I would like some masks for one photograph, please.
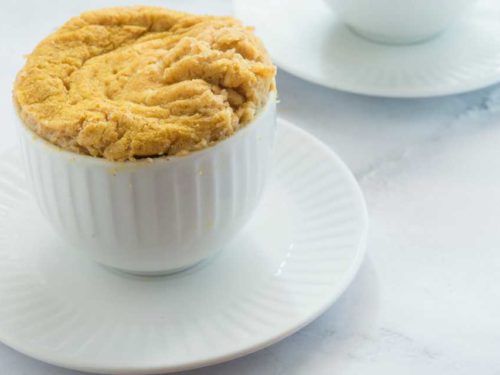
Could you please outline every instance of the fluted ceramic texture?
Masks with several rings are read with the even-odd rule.
[[[62,237],[103,264],[126,271],[138,273],[164,273],[188,267],[220,250],[245,223],[256,206],[263,190],[269,165],[275,128],[275,101],[273,97],[261,114],[250,124],[230,138],[204,150],[182,157],[159,158],[134,162],[118,163],[62,151],[42,140],[21,125],[22,145],[26,168],[37,201],[44,215]]]
[[[109,271],[97,265],[80,252],[75,252],[52,231],[25,187],[19,162],[0,157],[0,340],[25,353],[48,362],[85,371],[121,374],[147,374],[183,370],[228,360],[265,347],[296,331],[316,317],[335,301],[353,278],[362,260],[367,229],[367,217],[363,198],[353,177],[335,154],[307,133],[282,121],[278,127],[269,185],[258,208],[246,226],[217,257],[187,271],[164,277],[134,277]],[[248,189],[238,198],[251,205],[257,194]],[[241,189],[237,187],[210,185],[210,189],[221,193],[227,189]],[[214,225],[221,225],[223,217],[218,215]],[[228,199],[228,213],[235,207]],[[214,207],[208,206],[204,212],[212,213]],[[179,237],[188,229],[180,228]],[[82,231],[94,229],[82,225]],[[271,163],[263,157],[260,162]]]

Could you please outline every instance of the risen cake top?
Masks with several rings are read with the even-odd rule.
[[[199,149],[225,138],[253,119],[275,88],[274,79],[276,71],[265,49],[252,30],[231,17],[198,16],[156,7],[107,8],[85,13],[69,21],[37,46],[18,75],[14,88],[14,99],[21,117],[32,130],[50,142],[68,150],[118,161],[150,156],[176,155]]]

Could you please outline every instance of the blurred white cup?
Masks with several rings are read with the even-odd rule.
[[[460,17],[475,0],[325,0],[333,9],[336,15],[356,33],[368,39],[379,42],[393,44],[409,44],[424,41],[438,35]]]

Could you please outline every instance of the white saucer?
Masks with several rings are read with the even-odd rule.
[[[28,355],[53,364],[89,372],[124,374],[144,374],[185,370],[229,360],[263,348],[293,333],[315,318],[337,299],[353,278],[363,258],[367,228],[367,213],[361,192],[354,178],[342,161],[327,147],[307,133],[288,123],[280,120],[274,159],[274,172],[264,198],[251,221],[230,245],[216,257],[193,269],[166,277],[141,277],[115,273],[96,264],[64,245],[40,216],[33,200],[25,190],[19,161],[15,157],[3,158],[0,166],[0,341]]]
[[[336,20],[334,14],[323,0],[234,0],[235,15],[256,28],[279,67],[299,77],[324,86],[355,93],[391,97],[426,97],[460,93],[484,87],[500,81],[500,0],[478,0],[473,10],[461,21],[438,37],[425,43],[403,46],[393,46],[373,43],[354,34]]]

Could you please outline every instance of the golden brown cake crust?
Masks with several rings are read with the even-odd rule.
[[[231,17],[199,16],[173,11],[158,7],[124,7],[90,11],[72,19],[37,46],[18,75],[14,88],[14,100],[23,121],[40,136],[67,150],[119,161],[148,156],[176,155],[199,149],[225,138],[253,119],[259,109],[263,107],[274,88],[275,68],[262,44],[250,29]]]

